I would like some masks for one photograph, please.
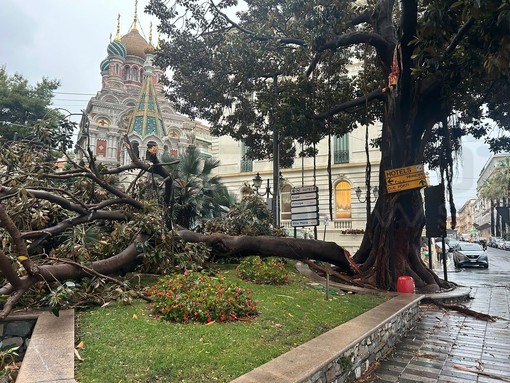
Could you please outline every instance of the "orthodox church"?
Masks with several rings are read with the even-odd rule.
[[[135,15],[128,33],[120,36],[120,14],[117,20],[117,32],[115,37],[107,46],[107,56],[100,64],[100,71],[102,78],[102,86],[95,96],[90,99],[81,120],[75,152],[78,161],[84,157],[87,147],[91,150],[97,161],[109,166],[127,165],[130,161],[122,142],[124,135],[128,136],[135,152],[140,158],[144,160],[147,148],[157,145],[160,154],[166,152],[176,159],[190,146],[195,146],[204,157],[211,157],[211,139],[208,126],[177,113],[170,102],[165,96],[161,79],[164,71],[153,65],[155,48],[152,42],[152,25],[148,42],[139,31],[135,4]]]

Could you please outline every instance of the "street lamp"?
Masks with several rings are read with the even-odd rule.
[[[374,202],[377,200],[379,191],[378,187],[376,186],[373,187],[372,191],[374,199],[372,201],[372,199],[369,193],[367,193],[367,196],[363,200],[361,199],[362,189],[358,186],[355,192],[358,199],[361,203],[367,202],[368,199],[370,202]]]
[[[261,188],[263,181],[259,173],[257,173],[255,177],[252,179],[253,183],[253,187],[257,195],[262,196],[266,195],[266,198],[269,198],[270,196],[274,196],[274,191],[275,190],[271,191],[270,184],[270,180],[268,177],[266,186],[265,191],[259,192],[260,187]],[[285,179],[284,178],[281,173],[280,171],[279,173],[279,190],[281,187],[281,185]]]
[[[280,227],[279,191],[281,190],[281,186],[284,180],[285,180],[279,171],[278,177],[274,177],[274,182],[276,183],[276,187],[273,187],[273,191],[271,191],[269,177],[267,180],[265,190],[259,191],[262,186],[263,181],[258,172],[253,179],[253,188],[255,192],[258,196],[263,196],[265,195],[268,200],[268,204],[271,203],[271,210],[273,214],[273,223],[274,227]],[[269,201],[270,196],[276,197]]]

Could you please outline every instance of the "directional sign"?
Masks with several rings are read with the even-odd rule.
[[[313,193],[294,194],[291,194],[291,201],[300,200],[317,199],[317,193],[315,192]]]
[[[319,225],[318,219],[311,219],[309,220],[304,220],[292,221],[292,227],[300,227],[311,226],[315,226]]]
[[[427,183],[423,165],[419,164],[395,169],[385,170],[386,185],[388,193],[392,193],[417,188],[426,187]]]
[[[424,166],[420,164],[421,165],[413,165],[401,168],[392,169],[388,170],[385,170],[385,176],[387,180],[390,177],[398,176],[403,175],[420,172],[423,173],[424,171]]]
[[[296,194],[314,192],[318,192],[318,187],[316,186],[304,186],[302,187],[296,187],[291,189],[291,194]]]
[[[414,180],[414,181],[399,183],[394,185],[388,186],[387,184],[387,189],[388,193],[398,192],[400,191],[413,189],[418,188],[426,187],[428,185],[427,184],[426,180]]]
[[[292,219],[293,221],[306,219],[318,219],[318,212],[314,211],[316,212],[311,212],[295,214],[293,212],[292,216]]]
[[[317,226],[319,223],[318,188],[314,184],[313,186],[308,186],[296,187],[291,189],[291,221],[292,227]]]
[[[316,204],[312,206],[307,206],[297,207],[291,208],[291,210],[292,214],[297,213],[313,212],[317,212],[318,211],[317,206],[317,204]]]
[[[316,206],[317,204],[317,199],[315,198],[313,199],[305,200],[301,200],[291,201],[291,208],[295,208],[305,206]]]
[[[419,180],[425,180],[425,173],[421,173],[417,172],[419,173],[412,173],[404,175],[396,176],[387,178],[386,181],[388,185],[392,185],[400,183],[404,183]]]

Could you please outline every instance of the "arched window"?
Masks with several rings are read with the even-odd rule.
[[[281,189],[281,194],[280,192],[281,198],[281,220],[290,220],[291,218],[291,185],[287,184],[285,184]]]
[[[115,64],[115,75],[119,75],[119,73],[120,69],[119,64]]]
[[[139,75],[140,82],[141,81],[143,81],[143,68],[140,68]]]
[[[335,218],[351,218],[352,214],[351,213],[351,186],[349,182],[345,181],[339,181],[335,187]]]
[[[132,80],[134,81],[138,81],[138,72],[136,68],[133,68],[132,73]]]
[[[129,80],[130,78],[130,68],[131,67],[127,66],[125,67],[124,68],[124,74],[123,79],[125,80]]]

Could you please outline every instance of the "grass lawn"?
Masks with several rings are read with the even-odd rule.
[[[182,383],[228,382],[262,364],[382,303],[386,298],[380,296],[360,294],[334,295],[326,302],[324,292],[309,284],[309,280],[297,273],[289,262],[289,286],[264,286],[251,284],[238,279],[233,266],[222,266],[220,273],[240,286],[251,290],[253,298],[257,300],[259,315],[250,322],[238,322],[203,324],[178,324],[161,322],[151,317],[147,302],[140,300],[131,305],[114,304],[77,313],[77,335],[84,345],[79,351],[82,361],[76,363],[76,380],[81,383],[177,382]]]

